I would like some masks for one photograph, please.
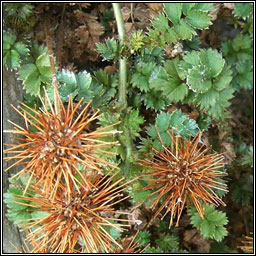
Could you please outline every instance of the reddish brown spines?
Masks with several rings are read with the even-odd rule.
[[[155,213],[154,218],[164,209],[167,208],[162,218],[164,218],[169,211],[170,213],[170,226],[172,225],[174,216],[177,216],[176,225],[177,227],[182,211],[189,196],[191,198],[198,212],[203,219],[204,215],[204,210],[200,201],[201,200],[205,203],[209,203],[215,206],[221,205],[225,205],[223,202],[212,189],[219,189],[224,191],[228,191],[226,185],[218,181],[218,178],[223,176],[226,174],[217,170],[225,165],[223,154],[205,154],[211,149],[200,143],[201,134],[200,133],[192,140],[190,139],[186,140],[178,136],[175,136],[172,129],[172,134],[169,134],[172,142],[170,147],[165,147],[162,141],[163,152],[153,148],[154,152],[153,160],[141,160],[140,165],[153,171],[143,174],[146,176],[151,177],[150,183],[142,190],[150,190],[155,189],[156,191],[151,193],[149,196],[156,194],[158,194],[151,206],[154,210],[160,201],[165,195],[166,199],[161,204],[160,208]]]
[[[35,186],[30,186],[28,193],[34,192],[38,195],[30,198],[26,195],[15,195],[17,199],[29,202],[34,207],[35,211],[46,211],[49,215],[41,218],[28,220],[29,224],[24,224],[24,230],[29,232],[26,239],[27,243],[33,246],[32,252],[36,253],[40,252],[57,253],[70,253],[81,251],[83,247],[87,253],[97,253],[100,247],[106,252],[110,252],[113,248],[118,247],[122,248],[108,233],[104,228],[107,226],[114,227],[121,230],[127,225],[122,223],[128,221],[124,219],[115,218],[116,211],[113,206],[127,198],[123,196],[122,191],[128,183],[121,184],[123,178],[116,181],[112,180],[115,175],[110,176],[102,176],[96,175],[89,178],[88,179],[94,188],[82,187],[77,191],[71,181],[69,190],[61,186],[58,187],[55,197],[50,200],[48,194]],[[17,202],[20,205],[25,203]],[[114,221],[117,223],[110,223]],[[78,243],[79,239],[81,243]]]
[[[92,115],[88,114],[89,103],[78,113],[78,108],[82,103],[82,98],[75,107],[70,95],[67,109],[59,100],[61,108],[59,116],[55,111],[46,93],[47,101],[43,102],[43,109],[37,111],[29,107],[22,103],[23,108],[19,110],[14,108],[24,119],[25,123],[25,129],[11,122],[15,127],[15,129],[6,131],[23,136],[16,139],[16,144],[8,144],[5,153],[14,154],[14,156],[6,157],[5,160],[17,159],[16,163],[10,166],[7,170],[16,165],[20,165],[25,164],[25,167],[17,174],[13,177],[19,176],[23,173],[31,173],[31,178],[35,177],[38,183],[44,183],[43,189],[54,194],[57,187],[56,182],[63,182],[68,184],[70,178],[75,185],[82,184],[78,180],[75,175],[77,175],[82,179],[82,183],[90,186],[81,172],[78,167],[78,163],[82,165],[84,169],[89,169],[98,173],[102,172],[100,166],[105,165],[116,168],[115,165],[102,159],[102,154],[112,154],[106,150],[112,145],[116,145],[116,142],[105,142],[100,140],[101,138],[112,135],[118,131],[105,131],[116,124],[90,132],[87,128],[93,121],[99,117],[98,112],[96,112]],[[36,128],[38,132],[32,132],[28,129],[30,125]],[[48,102],[50,110],[46,107]],[[29,186],[30,180],[27,186]]]

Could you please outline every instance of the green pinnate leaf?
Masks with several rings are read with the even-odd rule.
[[[147,190],[146,191],[142,191],[134,193],[133,192],[133,196],[132,197],[135,202],[138,202],[142,200],[144,201],[151,192]]]
[[[169,252],[173,250],[177,250],[179,245],[178,237],[174,235],[166,234],[168,235],[162,235],[158,240],[157,238],[156,242],[161,249],[165,252]]]
[[[179,22],[181,17],[182,11],[182,3],[165,3],[164,6],[164,10],[168,18],[173,24],[177,25]]]
[[[206,13],[199,10],[195,10],[193,9],[189,11],[187,16],[186,19],[186,20],[193,28],[198,29],[205,29],[209,27],[212,24],[210,15],[209,15]]]
[[[216,210],[208,214],[207,215],[206,217],[209,223],[210,222],[215,223],[216,226],[220,226],[225,225],[228,223],[228,220],[226,216],[226,213],[220,211],[216,211]]]
[[[29,222],[31,218],[31,213],[25,210],[21,211],[17,211],[15,214],[14,212],[13,221],[14,224],[19,226],[21,227],[25,226],[22,224],[25,224]],[[9,214],[6,215],[9,217]]]
[[[168,60],[164,63],[164,67],[169,76],[175,78],[179,79],[180,78],[179,75],[178,66],[180,62],[178,59],[173,59],[175,60]]]
[[[191,51],[193,52],[188,52],[183,58],[184,62],[189,64],[193,66],[197,66],[201,65],[201,61],[199,56],[199,52],[197,51]]]
[[[143,100],[146,107],[146,109],[150,108],[156,111],[159,110],[163,109],[166,105],[166,102],[164,98],[161,93],[154,90],[151,90],[150,92],[141,96],[142,101]]]
[[[77,81],[75,73],[71,71],[62,69],[64,70],[57,73],[57,79],[59,83],[59,92],[60,96],[63,101],[68,101],[68,98],[71,93],[73,98],[74,97],[77,95],[78,91]]]
[[[118,229],[114,227],[111,227],[109,232],[111,237],[115,239],[116,241],[121,235],[121,231]]]
[[[142,91],[146,91],[145,92],[149,91],[149,85],[148,81],[146,77],[139,73],[134,73],[136,74],[133,74],[131,82],[132,82],[133,86],[133,87],[137,87],[138,88]]]
[[[156,67],[157,66],[153,63],[145,63],[141,62],[137,64],[136,69],[137,72],[132,75],[132,77],[131,81],[133,85],[133,87],[136,87],[145,92],[149,91],[149,83],[150,77]]]
[[[238,52],[242,50],[243,49],[251,49],[252,44],[252,40],[251,40],[249,35],[246,35],[240,34],[238,35],[233,39],[232,44],[233,49]]]
[[[141,129],[140,126],[144,121],[143,117],[139,116],[139,111],[137,110],[130,110],[126,115],[124,119],[124,124],[130,131],[130,135],[133,140],[134,138],[139,136],[139,133]]]
[[[153,138],[153,139],[157,139],[158,136],[157,133],[155,126],[151,125],[145,130],[147,130],[147,134]]]

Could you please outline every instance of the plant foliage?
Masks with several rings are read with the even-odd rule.
[[[191,223],[195,228],[199,229],[204,238],[211,238],[219,242],[225,237],[228,233],[225,227],[224,227],[228,222],[228,220],[225,213],[217,210],[211,205],[205,204],[204,207],[205,211],[205,215],[203,220],[198,213],[195,208],[191,207],[189,210],[189,214],[191,217]]]

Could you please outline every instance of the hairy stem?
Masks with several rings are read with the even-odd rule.
[[[121,57],[119,61],[119,96],[118,100],[121,110],[125,110],[127,107],[126,89],[127,83],[127,62],[125,57]],[[120,5],[119,3],[113,3],[113,7],[116,20],[119,38],[121,47],[122,47],[124,41],[125,35],[125,30],[124,23],[121,12]]]

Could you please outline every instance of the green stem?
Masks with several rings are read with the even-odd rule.
[[[125,114],[125,113],[127,109],[127,98],[126,94],[127,80],[127,62],[126,57],[120,57],[119,60],[119,93],[118,104],[119,110]],[[122,145],[126,150],[126,156],[124,164],[124,175],[129,176],[130,164],[132,152],[132,139],[131,139],[129,127],[122,127],[124,134],[125,140],[124,138],[124,142],[121,137],[119,138]],[[125,30],[123,18],[121,12],[120,4],[118,3],[113,3],[113,7],[117,25],[118,32],[120,43],[121,50],[123,46],[126,33]]]
[[[119,96],[118,100],[121,110],[125,110],[127,107],[126,89],[127,83],[127,62],[125,57],[121,57],[119,61]],[[121,49],[123,44],[125,36],[125,30],[124,23],[121,12],[120,4],[118,3],[113,3],[113,7],[116,20],[119,37]]]

